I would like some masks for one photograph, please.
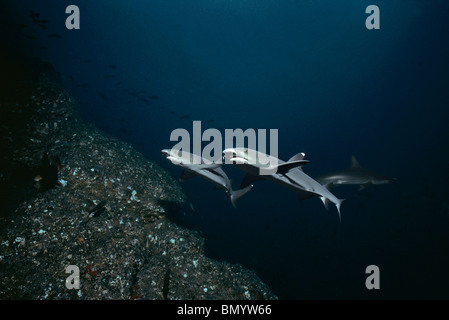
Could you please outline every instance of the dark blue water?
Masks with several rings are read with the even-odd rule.
[[[194,209],[189,204],[174,218],[179,224],[200,231],[205,238],[208,256],[252,268],[283,299],[321,298],[449,298],[449,234],[449,129],[448,122],[449,92],[449,4],[445,1],[392,1],[192,0],[77,1],[73,3],[46,0],[37,2],[20,0],[3,6],[2,46],[50,61],[62,76],[64,86],[75,96],[81,116],[109,133],[132,143],[136,149],[177,177],[181,171],[161,156],[160,150],[175,145],[169,138],[173,129],[182,128],[192,131],[192,120],[201,120],[203,128],[279,129],[279,158],[286,160],[298,152],[305,152],[310,162],[304,171],[312,177],[349,167],[351,154],[355,154],[363,167],[399,179],[395,184],[370,187],[358,193],[357,187],[344,187],[333,190],[337,197],[344,198],[341,223],[333,204],[327,212],[319,198],[299,201],[293,192],[263,180],[233,208],[221,190],[198,178],[185,182],[184,188]],[[81,14],[81,30],[67,30],[65,9],[68,4],[78,4]],[[372,263],[380,268],[381,290],[367,290],[365,268]],[[375,3],[380,9],[380,30],[367,30],[365,7]],[[224,166],[237,188],[244,174],[235,168]],[[30,18],[30,9],[40,14],[39,19],[50,20],[43,29]]]

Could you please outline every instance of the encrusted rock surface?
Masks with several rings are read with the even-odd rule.
[[[9,99],[0,99],[0,210],[0,299],[276,299],[275,295],[254,273],[238,266],[212,260],[204,255],[204,242],[197,232],[181,228],[169,220],[168,212],[179,209],[185,201],[185,196],[177,181],[167,173],[132,148],[129,144],[107,135],[84,123],[76,114],[73,98],[51,79],[41,73],[37,79],[23,79],[31,89]],[[68,265],[78,266],[80,273],[80,289],[70,289],[66,287]],[[44,187],[49,178],[44,173],[43,159],[48,156],[51,168],[57,171],[57,184]],[[95,206],[105,203],[103,210],[92,212]]]

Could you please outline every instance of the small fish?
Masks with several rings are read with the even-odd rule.
[[[100,92],[98,92],[98,93],[101,97],[103,100],[108,101],[108,100],[107,96]]]
[[[37,38],[35,36],[27,35],[24,34],[24,38],[25,37],[28,39],[32,40],[36,40]]]
[[[38,23],[37,25],[41,28],[44,29],[48,29],[48,27],[46,25]]]
[[[187,119],[191,117],[188,115],[184,115],[179,118],[180,119]]]
[[[150,106],[151,104],[151,102],[147,99],[143,98],[139,98],[139,100]]]
[[[115,65],[105,65],[105,67],[112,69],[117,69],[117,66]]]
[[[31,9],[29,15],[34,21],[36,19],[34,18],[39,18],[40,14],[32,10]]]
[[[122,127],[119,127],[119,132],[124,134],[129,135],[130,133],[130,131]]]
[[[61,38],[63,37],[59,34],[50,34],[47,36],[51,37],[56,38]]]
[[[107,78],[113,78],[116,76],[114,75],[105,75],[102,77]]]
[[[82,59],[84,60],[80,60],[80,62],[85,63],[91,63],[91,60],[87,59]]]
[[[194,212],[196,211],[192,203],[190,202],[189,202],[191,210]]]
[[[156,95],[151,95],[153,96],[149,96],[149,98],[154,99],[159,99],[160,97]]]
[[[104,207],[107,202],[106,200],[103,200],[98,204],[89,212],[89,216],[96,217],[97,217],[102,213],[106,210],[105,209]]]

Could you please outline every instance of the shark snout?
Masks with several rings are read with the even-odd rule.
[[[223,161],[227,162],[225,163],[230,163],[230,161],[231,159],[236,157],[237,155],[237,154],[233,148],[230,148],[223,150],[222,155],[223,153]]]

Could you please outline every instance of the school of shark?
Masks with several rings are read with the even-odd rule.
[[[246,173],[238,190],[232,189],[232,182],[222,168],[223,162],[213,162],[195,154],[175,149],[163,149],[161,154],[173,164],[183,169],[180,178],[181,183],[193,177],[198,176],[213,183],[218,189],[224,189],[232,205],[236,208],[236,201],[252,189],[256,181],[263,180],[268,180],[292,190],[297,193],[300,200],[319,197],[327,210],[330,202],[336,206],[339,218],[341,222],[341,205],[345,199],[339,199],[330,191],[331,187],[346,185],[357,185],[360,191],[369,185],[387,184],[397,180],[362,168],[355,157],[351,157],[351,167],[345,170],[340,171],[320,176],[315,179],[305,173],[302,167],[310,162],[304,159],[306,153],[299,153],[293,156],[287,161],[275,158],[272,163],[277,164],[268,171],[265,163],[261,163],[258,159],[268,159],[272,156],[247,148],[229,148],[222,151],[223,159],[226,163],[230,163]]]

